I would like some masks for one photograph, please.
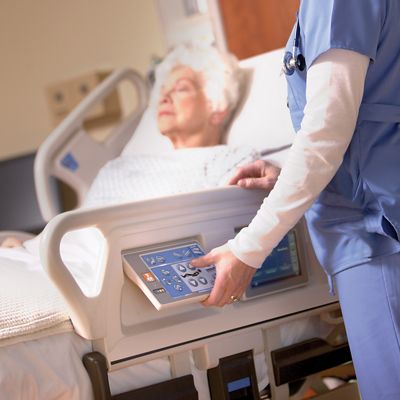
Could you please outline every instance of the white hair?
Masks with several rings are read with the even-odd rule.
[[[229,119],[232,112],[236,107],[239,100],[242,74],[235,56],[231,54],[220,51],[213,46],[200,45],[191,43],[177,46],[170,52],[166,56],[163,60],[157,67],[155,73],[155,82],[151,97],[151,104],[155,107],[158,103],[162,86],[170,72],[175,68],[181,66],[187,66],[200,75],[203,85],[203,89],[207,99],[209,100],[213,111],[221,111],[228,110],[228,114],[227,119]]]

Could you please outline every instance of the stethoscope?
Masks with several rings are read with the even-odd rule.
[[[300,28],[299,19],[297,18],[296,30],[294,39],[293,44],[293,48],[292,53],[288,51],[284,54],[282,71],[287,75],[292,75],[295,70],[303,71],[306,66],[306,62],[304,56],[299,52],[300,38]]]

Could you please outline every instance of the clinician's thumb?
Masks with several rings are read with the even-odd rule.
[[[214,259],[215,257],[210,253],[209,253],[205,255],[191,260],[190,264],[195,267],[200,267],[198,268],[206,267],[214,263]]]
[[[237,183],[237,185],[243,188],[252,189],[263,189],[264,187],[264,183],[262,180],[262,178],[243,178],[245,179],[240,179]]]

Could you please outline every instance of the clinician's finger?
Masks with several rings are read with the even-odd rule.
[[[262,183],[260,178],[243,178],[245,179],[240,179],[237,183],[238,186],[245,188],[250,188],[248,189],[257,188],[263,188],[263,183]]]
[[[217,273],[213,288],[211,292],[207,299],[201,303],[205,306],[217,306],[221,307],[231,302],[230,296],[237,291],[237,282],[232,281],[229,276],[226,269],[217,269]]]
[[[271,190],[275,184],[276,183],[276,179],[272,179],[269,177],[265,177],[261,178],[250,178],[242,179],[237,182],[237,185],[244,188],[252,189],[256,189]]]
[[[235,185],[241,179],[252,177],[260,177],[261,165],[258,161],[252,163],[238,168],[235,173],[231,178],[228,183],[230,185]]]
[[[216,306],[222,307],[228,304],[232,304],[236,298],[238,301],[244,291],[242,289],[238,290],[237,289],[233,290],[231,289],[233,288],[224,287],[226,288],[222,289],[213,296],[210,295],[208,299],[208,304]]]
[[[233,176],[232,176],[228,182],[228,185],[236,185],[239,181],[245,177],[245,175],[242,169],[240,168],[238,169],[237,169]]]
[[[217,274],[217,278],[214,284],[214,286],[210,294],[202,303],[205,306],[216,306],[221,307],[227,304],[229,302],[225,299],[229,298],[228,291],[229,289],[224,286],[221,279],[218,279],[218,275]]]
[[[197,258],[192,259],[189,263],[195,267],[200,267],[198,268],[206,267],[210,265],[215,263],[215,257],[213,254],[209,253],[205,255]]]

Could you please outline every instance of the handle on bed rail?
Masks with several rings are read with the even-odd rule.
[[[40,147],[35,158],[34,173],[36,189],[40,210],[45,220],[48,221],[61,211],[56,207],[58,203],[57,194],[51,180],[50,174],[63,146],[81,131],[83,123],[87,114],[94,105],[101,101],[114,90],[117,84],[124,80],[130,81],[134,86],[138,93],[138,104],[134,113],[135,119],[138,119],[148,105],[148,87],[140,75],[132,69],[121,69],[115,71],[97,86],[57,127]],[[124,144],[109,143],[105,142],[103,146],[114,145],[120,153]],[[57,177],[57,171],[53,175]]]
[[[149,241],[151,236],[160,229],[166,234],[165,229],[178,221],[186,235],[190,232],[195,235],[199,233],[196,229],[192,231],[190,225],[204,224],[204,219],[212,221],[216,218],[229,219],[254,214],[265,197],[265,192],[261,190],[250,191],[239,187],[221,187],[145,200],[135,201],[95,208],[79,209],[59,214],[50,221],[43,232],[40,245],[41,261],[50,278],[58,289],[68,305],[69,312],[76,331],[82,336],[91,340],[107,337],[110,327],[110,315],[114,324],[120,324],[122,329],[121,305],[123,288],[127,288],[122,264],[121,251],[134,246],[137,241],[144,239],[143,233]],[[61,257],[60,243],[63,237],[67,232],[88,227],[96,227],[105,238],[105,246],[102,250],[103,254],[102,263],[98,263],[96,274],[98,278],[95,295],[86,295],[81,289]],[[109,318],[103,318],[106,312]],[[138,307],[142,307],[139,300]],[[162,241],[166,240],[164,235]]]
[[[53,218],[46,226],[41,235],[40,248],[40,255],[42,263],[47,273],[62,295],[67,304],[71,318],[74,323],[74,328],[79,334],[87,339],[93,340],[105,333],[104,318],[98,318],[89,319],[89,317],[97,314],[104,307],[101,292],[98,296],[89,297],[84,294],[74,278],[61,258],[60,249],[61,240],[66,233],[70,231],[95,225],[93,219],[98,219],[98,215],[89,212],[87,213],[78,210],[60,214]]]

